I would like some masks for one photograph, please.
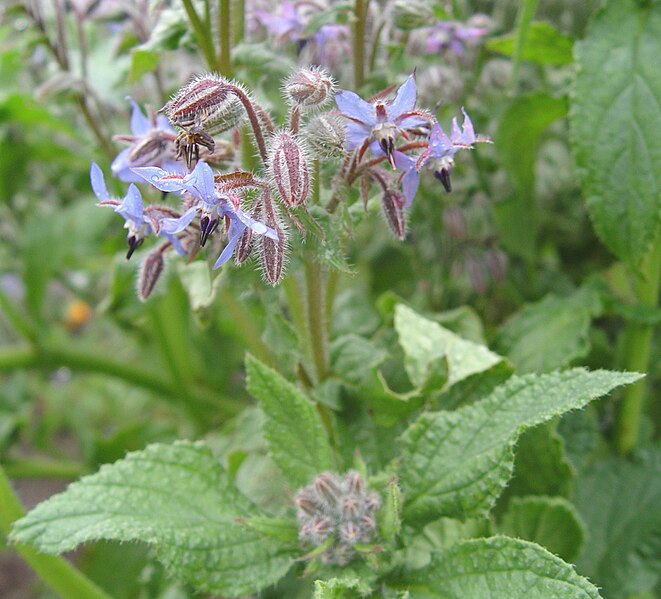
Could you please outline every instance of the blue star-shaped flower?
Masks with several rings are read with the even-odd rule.
[[[417,93],[414,75],[410,75],[398,90],[394,99],[390,102],[384,102],[380,99],[373,102],[367,102],[351,91],[345,90],[336,93],[335,99],[341,114],[350,121],[346,124],[346,147],[349,151],[360,147],[361,153],[368,146],[376,156],[385,154],[393,168],[396,168],[395,151],[395,140],[397,136],[408,137],[407,130],[426,124],[432,119],[427,113],[415,109],[416,97]]]
[[[161,223],[161,231],[174,235],[187,227],[199,211],[200,215],[201,246],[203,246],[219,224],[221,219],[225,217],[229,220],[228,243],[214,264],[214,268],[218,268],[231,257],[241,234],[247,227],[255,233],[278,241],[278,235],[274,230],[263,223],[254,219],[240,208],[240,198],[235,194],[222,194],[217,190],[212,169],[205,161],[199,161],[191,173],[184,176],[167,172],[157,167],[142,167],[133,169],[134,173],[161,191],[182,193],[187,191],[195,198],[196,204],[189,209],[179,218],[163,219]]]

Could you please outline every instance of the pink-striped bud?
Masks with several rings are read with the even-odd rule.
[[[406,219],[405,198],[399,191],[391,190],[386,190],[382,197],[382,206],[385,217],[392,232],[402,241],[406,235]]]
[[[286,82],[284,86],[285,97],[293,104],[301,108],[317,107],[322,105],[332,97],[333,89],[333,82],[332,78],[326,70],[322,68],[309,67],[301,69],[292,74]]]
[[[253,230],[247,227],[246,228],[239,237],[234,254],[234,262],[238,265],[243,264],[250,256],[253,246]]]
[[[267,282],[273,286],[277,285],[284,273],[284,269],[286,261],[287,241],[287,234],[279,222],[279,218],[269,197],[265,195],[264,204],[264,215],[262,221],[277,233],[279,239],[275,240],[265,236],[261,236],[261,251],[262,273]]]
[[[300,143],[292,134],[286,131],[276,132],[273,138],[269,163],[271,175],[281,198],[288,206],[296,207],[304,203],[309,193],[310,184],[307,159]]]
[[[164,270],[165,264],[162,251],[158,248],[149,253],[141,264],[137,280],[137,294],[139,299],[144,302],[149,298],[153,291]]]

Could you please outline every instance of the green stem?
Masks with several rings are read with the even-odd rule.
[[[235,324],[237,329],[241,331],[241,337],[253,354],[263,362],[270,366],[274,365],[273,357],[271,352],[267,345],[262,341],[261,333],[255,323],[255,319],[246,308],[244,304],[237,299],[234,294],[225,289],[219,290],[219,298],[223,311],[227,312]]]
[[[7,476],[13,479],[31,478],[75,480],[88,473],[89,469],[85,465],[75,461],[70,460],[66,461],[58,461],[51,458],[33,457],[8,460],[4,464],[4,466]]]
[[[514,52],[514,61],[509,88],[513,93],[518,79],[519,72],[523,57],[523,52],[531,25],[536,11],[539,0],[523,0],[520,5],[517,20],[517,29]]]
[[[219,4],[218,10],[219,26],[220,48],[218,59],[218,63],[220,72],[224,77],[229,78],[233,77],[233,72],[231,58],[232,36],[231,21],[231,0],[218,0]]]
[[[15,549],[49,587],[65,599],[112,599],[107,594],[64,559],[58,556],[43,554],[30,547],[20,544],[15,544]],[[24,515],[24,511],[8,480],[2,467],[0,467],[0,530],[3,536],[7,536],[13,523]]]
[[[307,307],[307,330],[310,353],[315,370],[316,382],[320,383],[325,379],[328,373],[327,339],[326,326],[326,309],[322,268],[321,264],[308,253],[304,256],[305,264],[305,276]]]
[[[290,317],[292,320],[296,329],[301,343],[305,343],[307,336],[307,329],[305,317],[305,310],[300,287],[294,274],[291,273],[283,279],[283,288],[285,292]]]
[[[11,371],[23,368],[43,368],[52,369],[65,366],[75,371],[100,373],[122,380],[172,400],[174,404],[180,405],[181,399],[174,386],[160,375],[149,373],[124,363],[118,362],[101,355],[95,355],[90,352],[55,346],[37,346],[39,347],[17,348],[0,350],[0,371]],[[245,405],[241,402],[228,397],[219,397],[202,392],[190,393],[196,405],[212,405],[226,417],[238,414]]]
[[[236,45],[243,42],[245,33],[245,0],[232,0],[232,20],[233,42]]]
[[[369,0],[355,0],[354,11],[355,20],[353,26],[353,55],[354,77],[354,90],[357,92],[363,86],[365,77],[365,45],[366,17]]]
[[[206,61],[209,68],[213,70],[217,67],[216,58],[211,37],[208,30],[195,10],[191,0],[182,0],[186,12],[201,51]]]
[[[623,454],[629,453],[635,449],[638,439],[645,394],[645,381],[641,380],[627,387],[619,407],[615,440],[618,451]],[[626,370],[638,372],[647,372],[649,362],[653,330],[653,326],[629,322],[625,330],[623,348],[624,354],[624,365]],[[656,245],[647,257],[643,260],[635,286],[635,291],[638,301],[641,305],[654,307],[658,306],[658,300],[661,283],[661,243],[657,241]]]

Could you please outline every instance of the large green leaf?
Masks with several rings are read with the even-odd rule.
[[[416,573],[411,582],[424,593],[420,595],[415,587],[411,587],[411,597],[428,597],[427,590],[444,599],[486,598],[495,599],[523,598],[528,599],[599,599],[599,592],[589,581],[577,574],[571,566],[535,543],[504,537],[493,537],[462,542],[448,549],[435,552],[429,565]]]
[[[578,562],[579,571],[588,576],[603,589],[604,597],[622,597],[650,591],[661,580],[661,448],[657,447],[643,452],[635,460],[613,459],[593,466],[576,484],[575,503],[587,526],[588,542]]]
[[[145,542],[155,547],[157,555],[172,575],[206,592],[231,595],[252,593],[276,581],[285,574],[292,562],[282,545],[246,527],[240,520],[257,514],[254,506],[239,493],[205,444],[181,441],[171,445],[152,445],[141,451],[128,454],[126,458],[111,465],[105,465],[95,474],[85,477],[39,505],[16,523],[11,536],[14,541],[31,544],[48,553],[59,553],[73,549],[80,543],[102,539]]]
[[[597,13],[584,40],[576,45],[577,75],[574,86],[571,111],[572,139],[581,184],[595,228],[602,242],[621,259],[633,263],[645,255],[658,231],[661,208],[661,138],[658,133],[661,128],[661,79],[658,68],[661,51],[661,4],[654,2],[645,3],[632,0],[610,0],[605,8]]]
[[[451,412],[423,413],[401,438],[403,449],[400,464],[401,487],[405,497],[404,519],[420,525],[442,516],[461,518],[486,515],[511,475],[513,464],[513,447],[520,432],[525,428],[537,425],[565,412],[583,407],[590,401],[607,393],[618,386],[633,382],[640,378],[640,374],[603,371],[590,372],[579,368],[563,372],[513,377],[482,401]]]
[[[499,334],[498,347],[514,362],[518,373],[535,372],[546,372],[568,365],[572,360],[584,356],[589,350],[588,332],[591,319],[599,310],[598,294],[587,286],[566,297],[548,295],[537,303],[527,305],[504,325]]]
[[[536,542],[568,562],[572,562],[577,556],[583,544],[585,535],[584,527],[573,505],[564,498],[554,497],[528,496],[530,497],[513,498],[498,527],[499,531],[506,535]]]
[[[430,370],[441,358],[447,359],[448,375],[447,385],[450,386],[474,374],[485,371],[504,359],[483,346],[463,339],[434,321],[424,318],[403,304],[399,304],[395,310],[395,328],[398,334],[400,343],[405,354],[405,366],[411,382],[418,388],[428,381]]]
[[[276,372],[249,354],[246,360],[248,391],[261,402],[266,418],[264,425],[264,432],[273,459],[294,489],[307,485],[321,472],[332,468],[331,452],[326,433],[313,403],[308,400],[302,392]]]
[[[551,25],[545,22],[533,22],[527,34],[521,53],[521,58],[525,61],[541,64],[552,64],[559,65],[572,63],[572,52],[573,40],[556,29]],[[516,38],[514,34],[510,34],[487,41],[486,46],[491,51],[508,56],[513,56],[516,49]]]

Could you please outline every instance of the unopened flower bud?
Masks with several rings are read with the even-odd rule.
[[[149,298],[162,274],[164,269],[165,264],[162,251],[158,248],[148,254],[142,263],[139,272],[137,282],[137,294],[139,299],[144,302]]]
[[[483,259],[472,251],[465,256],[465,268],[469,279],[476,292],[482,294],[486,292],[488,288],[488,280],[487,271]]]
[[[333,81],[328,72],[322,68],[309,67],[301,69],[292,74],[286,82],[284,86],[285,97],[293,104],[301,108],[318,107],[322,105],[332,97]]]
[[[251,228],[246,227],[238,240],[234,254],[234,260],[237,265],[243,264],[250,256],[253,246],[253,232]]]
[[[500,284],[504,284],[507,266],[507,256],[503,251],[496,247],[492,247],[486,251],[485,258],[486,264],[490,274],[496,283]]]
[[[351,521],[347,521],[342,523],[339,529],[340,540],[346,544],[353,545],[359,541],[361,536],[361,531],[357,524]]]
[[[406,218],[405,199],[402,193],[398,191],[387,189],[382,196],[382,206],[385,217],[391,230],[398,239],[403,240],[406,235]]]
[[[345,126],[338,114],[322,114],[311,120],[304,128],[302,132],[302,136],[305,140],[307,145],[315,157],[326,158],[343,155],[344,151],[345,135]]]
[[[261,236],[261,252],[262,272],[265,279],[273,286],[278,284],[283,274],[286,261],[287,241],[287,235],[284,229],[280,224],[275,208],[272,204],[270,198],[266,197],[265,201],[263,222],[277,233],[279,239],[275,240],[265,236]]]
[[[290,132],[283,131],[275,134],[272,145],[269,163],[272,177],[280,196],[286,204],[292,207],[296,207],[304,203],[309,193],[310,186],[309,175],[306,156],[300,143]]]
[[[364,489],[364,482],[362,478],[358,472],[354,470],[349,470],[344,476],[344,480],[348,487],[349,492],[353,494],[359,495],[363,493]]]
[[[461,240],[466,238],[467,234],[466,219],[463,209],[459,206],[454,204],[446,207],[443,212],[443,222],[450,236],[455,239]]]
[[[361,506],[361,503],[358,498],[354,495],[349,495],[344,497],[341,507],[342,513],[342,517],[348,520],[352,519],[356,519],[359,515],[359,510]]]
[[[320,497],[322,497],[329,506],[337,506],[339,500],[342,495],[342,490],[338,483],[337,477],[333,474],[329,472],[325,472],[318,475],[313,482],[313,487]]]

